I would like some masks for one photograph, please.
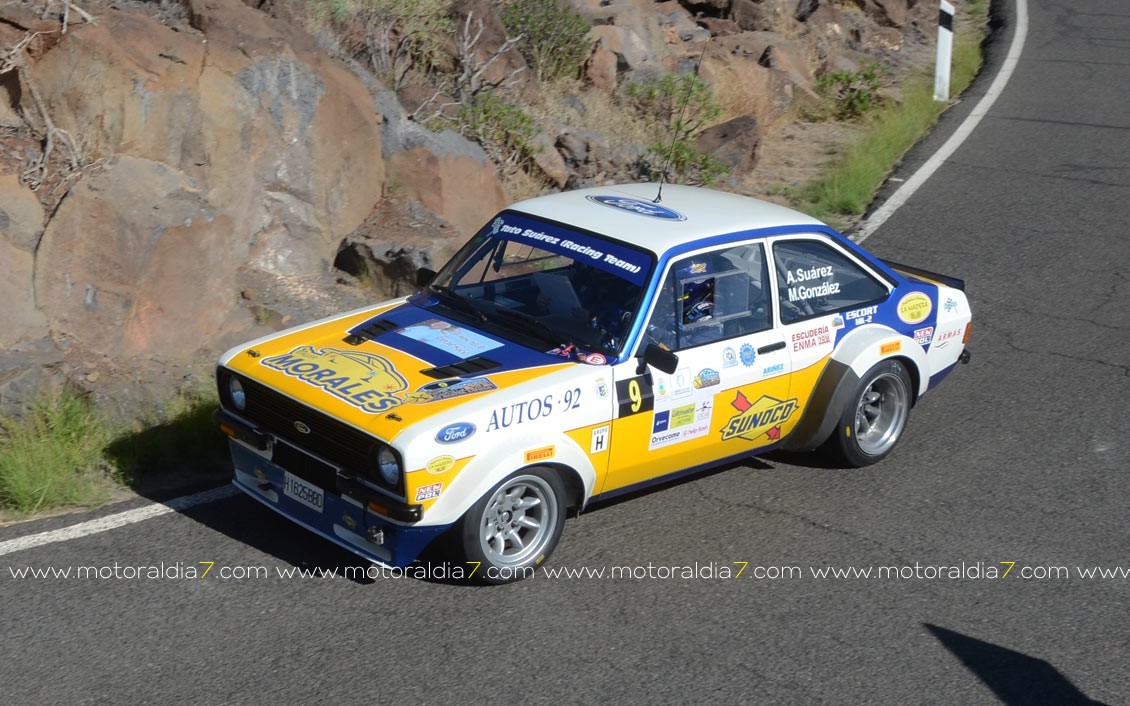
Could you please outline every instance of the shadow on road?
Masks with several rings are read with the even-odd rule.
[[[1065,677],[1046,661],[958,633],[926,622],[925,627],[1007,706],[1106,706],[1082,693]]]

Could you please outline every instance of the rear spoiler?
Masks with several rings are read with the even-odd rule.
[[[936,284],[941,284],[959,290],[964,291],[965,287],[964,281],[960,279],[943,275],[926,270],[894,262],[884,259],[879,260],[892,269],[904,274],[929,281]]]

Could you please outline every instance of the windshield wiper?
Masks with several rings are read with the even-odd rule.
[[[506,318],[518,321],[534,329],[534,331],[522,331],[526,333],[532,333],[540,338],[562,347],[569,347],[573,345],[571,341],[563,340],[563,336],[532,315],[509,309],[497,307],[494,313]]]
[[[444,285],[433,285],[428,286],[428,290],[438,295],[442,303],[446,305],[472,315],[481,322],[485,323],[489,320],[484,313],[469,300],[456,293],[453,289]]]

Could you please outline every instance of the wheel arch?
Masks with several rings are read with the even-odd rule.
[[[553,446],[553,457],[544,459],[527,460],[529,442],[512,437],[501,439],[471,461],[459,474],[425,515],[427,524],[453,523],[496,485],[513,473],[541,468],[553,470],[559,475],[569,496],[565,499],[568,509],[581,509],[592,494],[596,478],[595,470],[587,455],[573,440],[562,432],[538,443],[540,448]]]
[[[928,376],[923,376],[922,371],[926,365],[926,356],[921,347],[910,338],[885,325],[868,325],[849,332],[836,348],[818,379],[808,404],[798,424],[781,445],[782,450],[807,451],[820,446],[832,433],[842,412],[863,376],[877,363],[883,360],[898,360],[906,367],[911,380],[911,405],[915,404],[929,382]],[[883,353],[883,345],[897,343],[897,353]]]

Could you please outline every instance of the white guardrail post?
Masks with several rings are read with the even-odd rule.
[[[945,0],[941,0],[940,5],[934,90],[934,101],[948,101],[951,70],[953,35],[954,6]]]

